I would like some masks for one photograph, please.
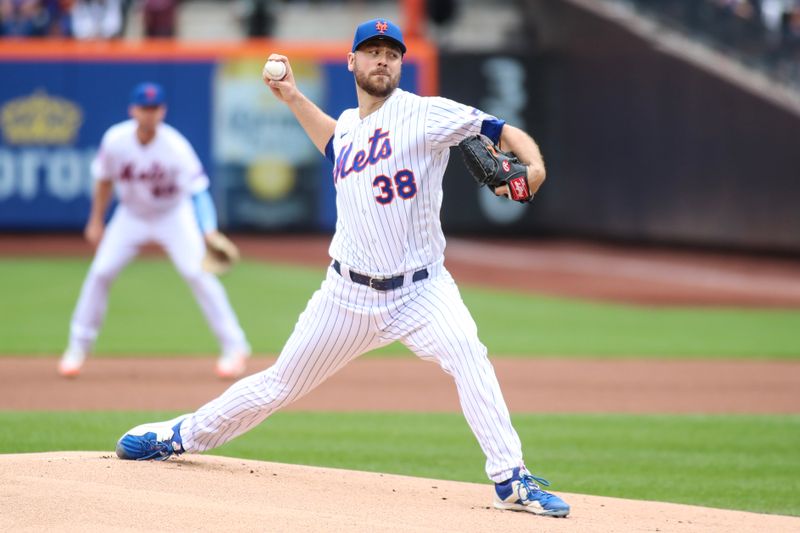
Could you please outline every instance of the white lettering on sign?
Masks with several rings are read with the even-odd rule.
[[[44,148],[0,149],[0,200],[7,200],[15,197],[29,201],[41,195],[45,195],[64,201],[70,201],[83,196],[91,197],[92,182],[90,166],[96,152],[96,148],[77,149],[73,148],[60,147],[50,149]]]

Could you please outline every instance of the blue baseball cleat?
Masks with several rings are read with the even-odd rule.
[[[495,490],[494,507],[498,509],[530,512],[539,515],[558,517],[566,517],[570,511],[570,506],[557,496],[541,489],[539,485],[549,486],[549,482],[545,479],[533,476],[526,469],[514,468],[512,477],[504,482],[495,484]]]
[[[174,419],[165,422],[151,423],[137,426],[125,433],[118,441],[116,447],[116,454],[120,459],[129,460],[165,460],[174,455],[179,455],[185,452],[180,435],[180,425],[187,415],[183,415]]]

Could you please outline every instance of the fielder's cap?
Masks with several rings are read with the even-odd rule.
[[[149,82],[144,82],[137,85],[133,90],[131,94],[130,105],[146,106],[159,106],[165,104],[165,93],[163,87],[157,83]]]
[[[402,33],[400,29],[397,25],[386,19],[373,19],[360,24],[356,29],[352,48],[351,52],[355,52],[357,48],[367,41],[373,39],[384,39],[390,41],[399,46],[404,55],[406,52],[406,47],[403,41]]]

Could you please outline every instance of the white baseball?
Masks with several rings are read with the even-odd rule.
[[[269,79],[278,81],[284,78],[286,74],[286,66],[284,62],[273,60],[268,60],[265,64],[263,70],[263,75]]]

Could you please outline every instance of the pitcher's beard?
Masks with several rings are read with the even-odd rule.
[[[387,97],[398,87],[399,81],[399,76],[396,78],[386,77],[372,78],[367,74],[362,72],[356,72],[356,82],[358,86],[368,94],[374,97],[381,98]]]

